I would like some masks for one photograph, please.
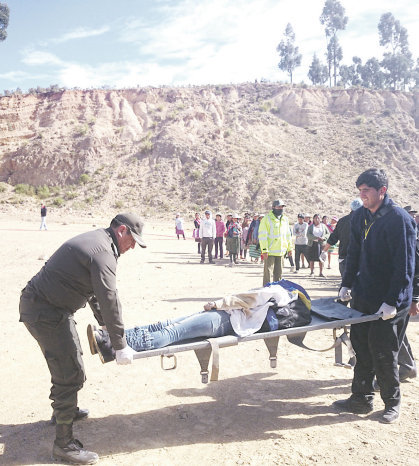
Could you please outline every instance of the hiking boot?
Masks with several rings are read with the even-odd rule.
[[[97,454],[84,449],[82,443],[76,439],[73,439],[72,424],[56,424],[56,438],[54,442],[52,454],[53,458],[57,460],[63,460],[67,462],[78,464],[95,464],[99,458]]]
[[[86,409],[81,409],[78,407],[77,407],[75,415],[73,419],[73,421],[76,421],[84,419],[88,417],[89,413],[90,412]],[[56,419],[55,415],[52,415],[50,422],[51,425],[56,425]]]
[[[103,364],[114,360],[116,356],[115,350],[113,348],[111,344],[108,332],[102,329],[98,329],[94,326],[89,324],[87,328],[87,335],[90,349],[92,354],[98,354]]]
[[[86,450],[83,448],[83,444],[77,439],[71,439],[65,447],[61,447],[54,443],[53,448],[52,455],[55,460],[59,460],[68,462],[76,464],[95,464],[99,459],[97,453]]]
[[[385,408],[382,416],[380,420],[380,422],[388,424],[394,423],[398,422],[400,414],[400,405],[396,405],[398,406],[387,407]]]
[[[373,404],[371,400],[371,402],[365,401],[357,401],[350,397],[350,398],[333,402],[333,406],[339,410],[337,411],[345,412],[349,412],[357,414],[367,414],[373,411]]]

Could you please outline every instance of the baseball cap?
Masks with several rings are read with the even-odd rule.
[[[143,220],[138,216],[132,213],[123,213],[115,216],[113,220],[119,223],[119,224],[123,224],[129,227],[131,234],[139,246],[143,248],[147,247],[143,240],[142,235],[144,224]]]
[[[304,218],[304,214],[300,213],[297,215],[297,218]]]
[[[350,205],[351,210],[354,211],[363,206],[363,203],[361,199],[359,198],[357,198],[353,200]]]
[[[277,199],[272,202],[272,208],[276,207],[277,206],[284,206],[286,205],[282,199]]]
[[[210,214],[212,213],[208,210],[205,210],[205,214]]]
[[[402,209],[406,210],[409,214],[410,213],[416,214],[417,212],[417,211],[413,209],[410,205],[406,206]]]

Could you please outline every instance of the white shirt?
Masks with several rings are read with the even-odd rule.
[[[211,238],[215,239],[216,235],[216,225],[214,220],[210,217],[209,219],[205,218],[201,220],[201,222],[199,230],[199,237],[202,238]]]

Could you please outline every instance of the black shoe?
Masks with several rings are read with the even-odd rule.
[[[73,421],[78,421],[87,418],[89,414],[89,410],[85,409],[80,409],[78,406],[76,412],[76,413],[73,419]],[[55,415],[52,415],[50,422],[51,425],[56,425],[56,419]]]
[[[351,397],[344,400],[340,400],[333,402],[333,406],[342,412],[349,412],[357,414],[367,414],[373,411],[373,402],[364,401],[366,402],[356,401]]]
[[[95,326],[89,324],[87,328],[87,333],[89,344],[90,349],[92,354],[98,353],[102,363],[106,363],[114,360],[116,356],[115,350],[113,348],[110,341],[109,335],[106,331],[99,329],[98,331]]]
[[[380,422],[388,424],[398,422],[400,414],[400,405],[396,405],[398,406],[386,407],[384,410],[384,412],[380,420]]]
[[[213,261],[209,261],[210,264],[215,264],[215,262]]]

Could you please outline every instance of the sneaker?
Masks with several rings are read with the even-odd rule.
[[[320,272],[319,277],[325,278],[325,276],[322,272],[321,274]]]
[[[358,414],[367,414],[373,411],[373,404],[371,400],[371,402],[365,401],[357,401],[350,397],[350,398],[342,400],[337,400],[332,404],[338,411],[343,412],[348,412]]]
[[[205,262],[202,260],[201,259],[200,264],[203,264]]]
[[[77,464],[95,464],[99,459],[97,453],[89,451],[84,449],[82,443],[76,439],[71,439],[69,443],[65,446],[61,447],[54,443],[52,455],[54,459]]]
[[[314,272],[311,272],[310,275],[310,277],[314,276]]]
[[[297,274],[299,270],[296,270],[292,273]]]
[[[380,422],[388,424],[394,423],[398,422],[400,414],[400,405],[396,405],[398,406],[387,407],[385,408],[382,416],[380,420]]]
[[[233,267],[233,263],[231,261],[228,266],[231,267]]]
[[[331,266],[329,265],[328,264],[327,269],[331,269]]]
[[[294,273],[295,269],[295,268],[293,265],[290,269],[290,273]]]

